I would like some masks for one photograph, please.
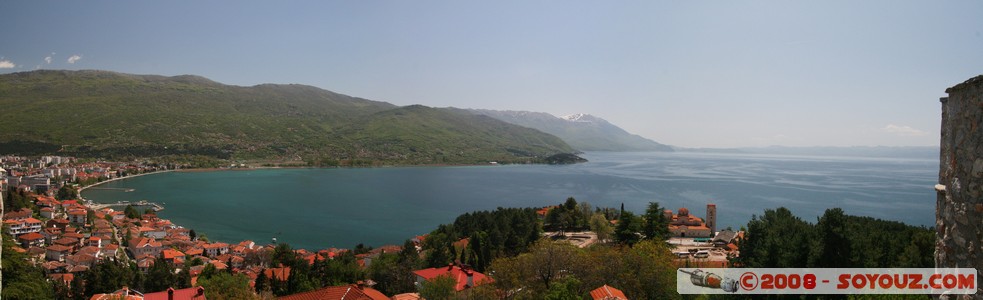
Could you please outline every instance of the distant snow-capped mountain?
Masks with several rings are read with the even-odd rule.
[[[628,132],[621,128],[599,117],[584,113],[575,114],[559,117],[547,113],[523,111],[505,111],[470,109],[471,113],[485,115],[513,124],[536,129],[559,137],[576,149],[582,151],[673,151],[672,147],[645,138]]]

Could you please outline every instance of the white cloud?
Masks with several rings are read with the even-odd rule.
[[[923,136],[927,134],[925,131],[919,130],[905,125],[901,125],[889,124],[882,128],[882,131],[893,134],[901,136]]]
[[[53,59],[53,57],[51,56],[46,56],[44,59],[44,60],[47,64],[51,64]]]
[[[68,58],[67,62],[70,64],[73,64],[81,59],[83,57],[80,55],[75,54],[77,55],[72,55],[72,56]]]
[[[0,60],[0,69],[9,69],[17,67],[15,66],[17,65],[8,60]]]

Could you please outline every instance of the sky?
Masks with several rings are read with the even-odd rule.
[[[559,116],[577,113],[593,113],[631,132],[663,143],[686,147],[833,146],[935,146],[939,145],[940,102],[946,88],[983,73],[983,1],[411,1],[6,1],[0,2],[0,74],[41,69],[95,69],[137,74],[200,75],[222,83],[247,86],[265,83],[297,83],[393,104],[547,112]]]

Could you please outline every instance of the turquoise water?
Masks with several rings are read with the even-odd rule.
[[[146,200],[167,203],[161,216],[217,240],[235,242],[247,239],[266,244],[273,236],[296,247],[315,249],[332,247],[349,248],[358,243],[370,245],[399,244],[406,239],[425,233],[465,212],[503,207],[536,207],[560,203],[570,196],[597,206],[617,207],[624,202],[625,208],[640,214],[651,200],[670,208],[688,207],[697,216],[704,216],[706,202],[717,203],[719,226],[738,228],[764,209],[785,206],[812,223],[827,208],[840,207],[850,214],[870,216],[928,226],[934,223],[935,192],[938,170],[938,158],[925,159],[820,157],[736,154],[664,153],[587,153],[590,163],[562,166],[535,165],[525,166],[420,167],[350,169],[271,169],[242,171],[174,172],[139,177],[108,183],[99,187],[132,188],[133,192],[113,190],[86,190],[84,196],[97,202],[133,201]]]

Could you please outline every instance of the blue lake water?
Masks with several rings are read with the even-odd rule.
[[[935,194],[933,187],[938,177],[938,159],[785,156],[781,155],[682,153],[616,153],[596,152],[583,155],[591,162],[564,166],[534,165],[452,167],[413,167],[346,169],[267,169],[242,171],[174,172],[137,177],[105,184],[99,187],[132,188],[133,192],[93,189],[84,192],[85,198],[100,202],[148,200],[167,203],[161,216],[216,240],[235,242],[247,239],[266,244],[273,237],[299,248],[318,249],[332,247],[349,248],[360,242],[368,245],[399,244],[406,239],[425,233],[465,212],[503,207],[538,207],[561,203],[569,196],[596,206],[617,207],[624,203],[626,210],[642,213],[649,201],[656,201],[673,210],[687,206],[694,215],[704,217],[706,203],[717,203],[719,228],[743,226],[754,214],[761,215],[765,209],[785,206],[811,223],[828,208],[841,207],[849,214],[869,216],[927,226],[934,225]]]

